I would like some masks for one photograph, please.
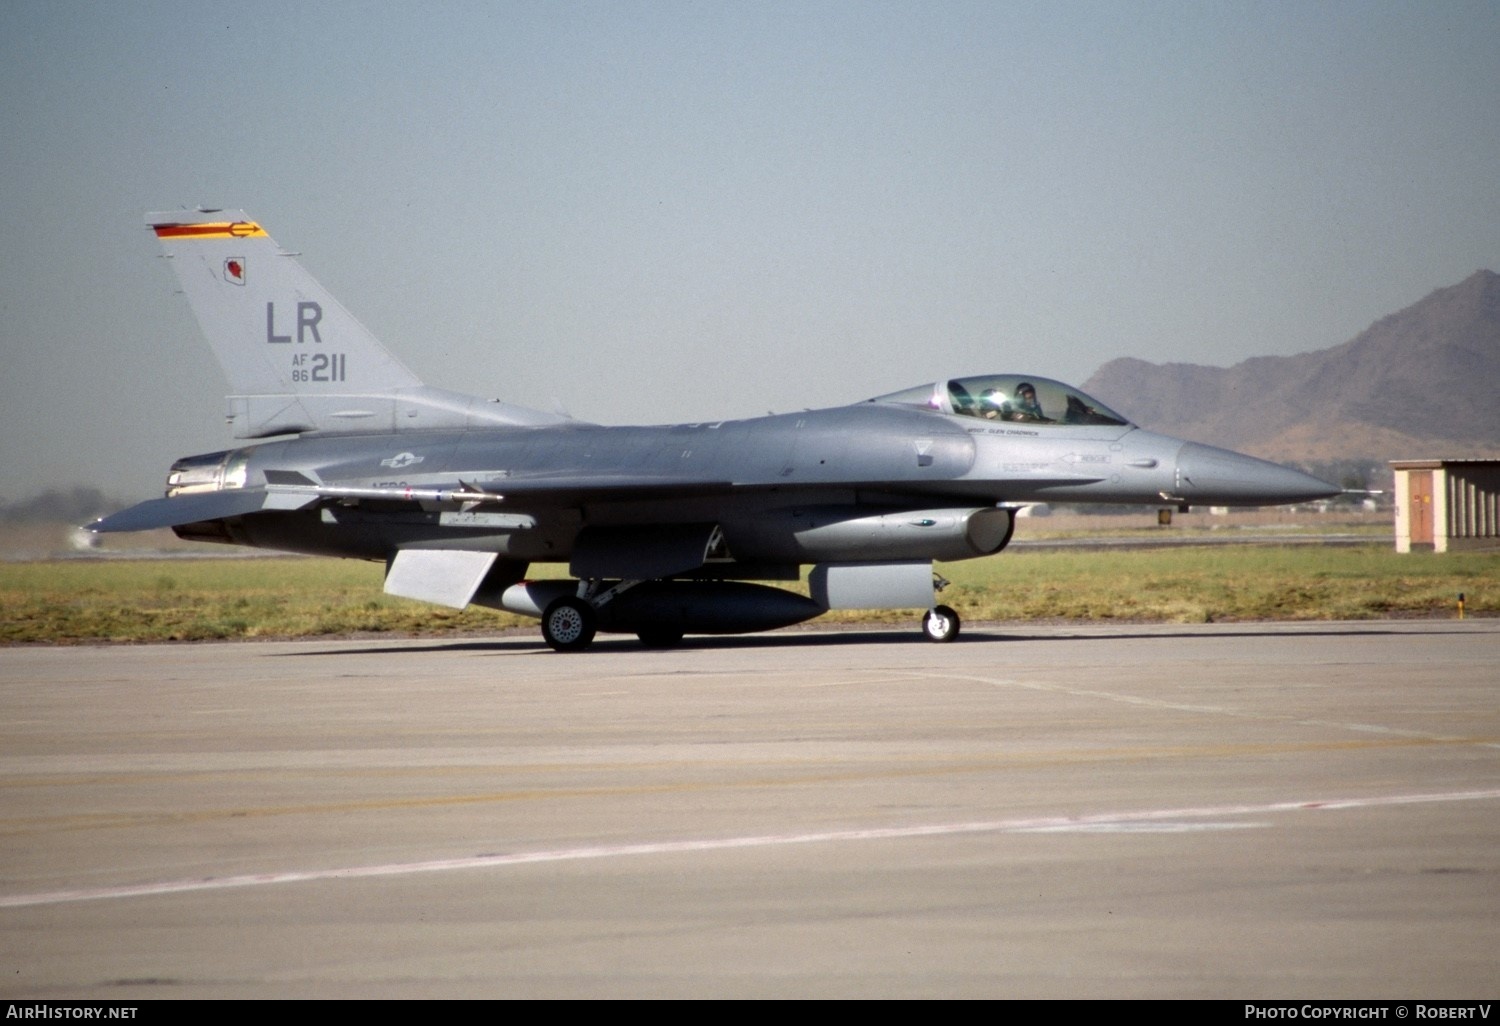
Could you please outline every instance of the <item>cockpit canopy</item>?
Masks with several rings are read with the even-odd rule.
[[[957,379],[921,386],[874,398],[870,401],[923,407],[949,414],[994,420],[1037,424],[1129,426],[1129,420],[1077,389],[1048,378],[1022,375],[991,375]]]

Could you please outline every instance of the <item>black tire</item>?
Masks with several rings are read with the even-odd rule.
[[[575,597],[565,596],[555,600],[547,606],[542,618],[542,631],[544,639],[549,646],[559,652],[574,652],[586,649],[596,634],[596,619],[593,609],[584,601]]]
[[[922,621],[923,632],[929,640],[938,643],[951,642],[959,636],[961,625],[960,617],[952,608],[939,604],[925,614]]]
[[[684,636],[684,632],[674,628],[656,627],[641,630],[637,633],[637,637],[643,645],[649,648],[669,648],[674,647],[680,643]]]

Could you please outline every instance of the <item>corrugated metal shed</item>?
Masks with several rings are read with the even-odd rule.
[[[1430,459],[1390,461],[1395,474],[1395,544],[1398,552],[1429,551],[1500,550],[1500,459]]]

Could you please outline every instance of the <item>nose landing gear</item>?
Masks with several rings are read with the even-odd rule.
[[[928,639],[937,643],[951,642],[959,636],[961,625],[960,617],[952,608],[945,605],[937,605],[924,615],[921,628]]]

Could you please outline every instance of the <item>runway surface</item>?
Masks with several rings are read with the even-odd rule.
[[[1249,625],[970,628],[955,645],[930,645],[910,631],[791,631],[652,651],[608,636],[584,655],[556,655],[532,638],[0,649],[0,998],[525,997],[693,996],[960,997],[1495,998],[1500,963],[1500,620]]]

